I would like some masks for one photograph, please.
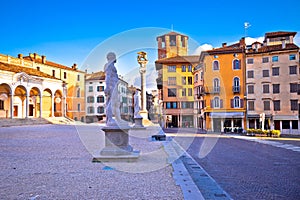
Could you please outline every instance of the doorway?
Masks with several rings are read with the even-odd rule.
[[[33,112],[34,114],[33,110],[34,110],[33,104],[29,104],[29,116],[33,117]]]
[[[18,106],[16,105],[14,105],[13,110],[13,115],[14,117],[18,117]]]

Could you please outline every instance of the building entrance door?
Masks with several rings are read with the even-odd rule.
[[[13,110],[14,111],[13,114],[14,117],[18,117],[18,106],[16,105],[14,105]]]
[[[213,119],[213,131],[217,132],[221,132],[221,119]]]
[[[33,116],[33,104],[30,104],[29,107],[29,116]]]

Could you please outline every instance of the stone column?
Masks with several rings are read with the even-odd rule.
[[[139,69],[141,76],[141,107],[140,114],[143,118],[144,119],[148,119],[148,112],[146,108],[146,100],[147,102],[146,93],[146,66],[148,62],[147,57],[147,53],[142,51],[137,53],[139,54],[138,55],[137,60],[140,66],[140,71]]]
[[[42,92],[39,97],[40,104],[39,106],[40,108],[39,107],[40,111],[40,116],[38,117],[42,118]]]
[[[28,118],[29,106],[29,92],[27,92],[25,102],[26,100],[25,107],[25,118]]]
[[[55,104],[54,99],[55,98],[54,94],[52,94],[51,99],[51,117],[54,117],[54,102]]]
[[[13,111],[14,108],[13,103],[14,102],[13,99],[14,98],[12,94],[10,94],[10,118],[12,119],[14,114]]]

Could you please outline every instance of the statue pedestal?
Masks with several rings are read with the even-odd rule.
[[[146,129],[143,125],[143,118],[134,118],[135,125],[132,127],[135,129]]]
[[[105,161],[103,162],[116,161],[135,161],[139,156],[139,152],[137,151],[133,151],[133,149],[129,144],[129,137],[128,132],[130,128],[129,126],[106,126],[102,129],[105,133],[105,146],[106,147],[101,150],[99,155],[98,155],[93,158],[93,162],[98,162]]]

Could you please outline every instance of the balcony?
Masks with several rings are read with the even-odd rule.
[[[232,86],[232,92],[235,93],[240,93],[240,86]]]

